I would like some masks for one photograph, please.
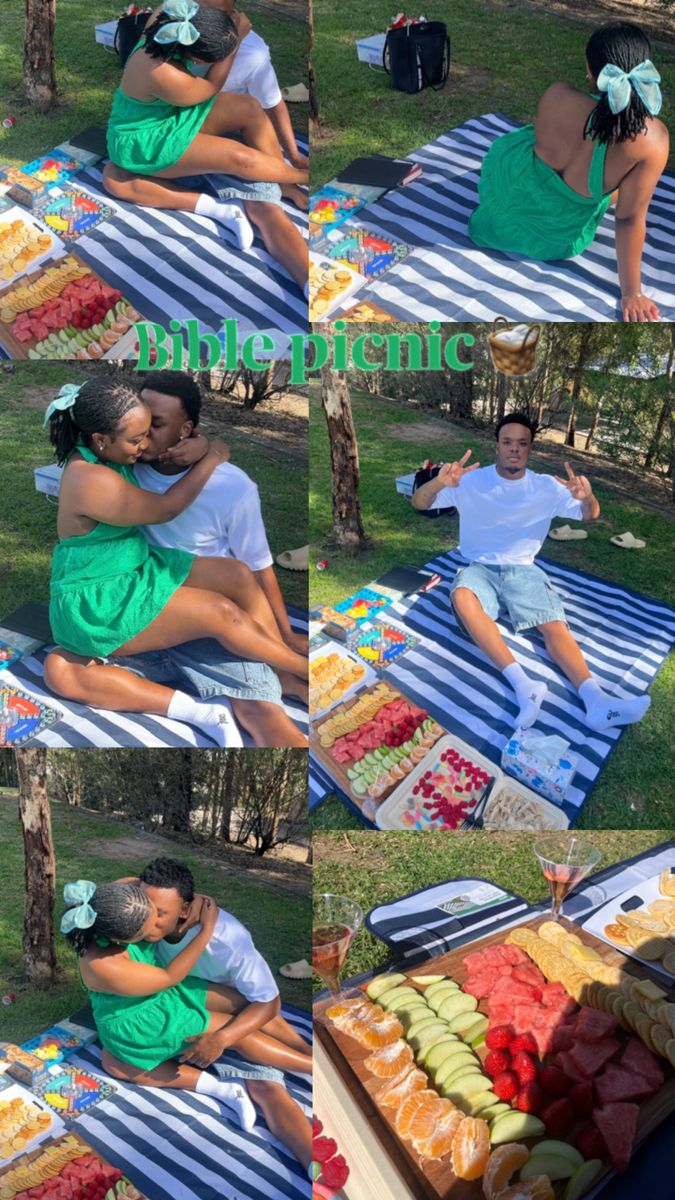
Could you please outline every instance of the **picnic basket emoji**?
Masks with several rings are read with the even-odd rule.
[[[488,342],[493,363],[496,369],[509,376],[515,377],[527,375],[536,368],[536,351],[541,329],[539,324],[528,325],[524,324],[510,325],[506,318],[500,316],[494,319],[492,332],[488,336]]]

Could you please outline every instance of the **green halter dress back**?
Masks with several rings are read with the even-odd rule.
[[[144,1070],[150,1070],[179,1054],[187,1045],[187,1037],[202,1035],[208,1027],[209,1015],[206,1005],[208,981],[188,975],[182,982],[157,993],[145,996],[123,996],[99,992],[86,988],[91,1002],[94,1018],[102,1045],[111,1054],[122,1061]],[[153,944],[141,942],[127,945],[126,949],[132,961],[160,967]],[[108,939],[96,937],[97,944],[104,947],[110,944]]]
[[[535,126],[529,125],[504,135],[494,141],[483,162],[479,183],[479,204],[470,217],[468,235],[476,245],[546,261],[570,258],[582,253],[591,243],[611,201],[611,194],[603,191],[604,169],[607,144],[594,142],[588,178],[589,197],[584,197],[573,190],[556,171],[535,155]]]
[[[162,611],[174,593],[185,581],[192,566],[193,556],[182,550],[150,546],[141,529],[135,526],[114,526],[100,521],[89,533],[61,540],[54,549],[50,594],[50,622],[55,643],[76,654],[92,657],[106,657],[144,630]],[[102,463],[83,444],[78,443],[77,450],[86,461],[117,472],[130,484],[138,486],[130,466]]]
[[[107,133],[108,154],[114,164],[132,173],[152,175],[173,165],[178,161],[199,132],[217,98],[217,94],[194,105],[176,106],[158,98],[152,101],[140,101],[127,96],[119,85],[114,97]],[[144,36],[131,54],[136,54],[146,42]]]

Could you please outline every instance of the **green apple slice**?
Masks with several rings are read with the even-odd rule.
[[[436,1026],[431,1025],[427,1027],[410,1039],[410,1043],[413,1049],[417,1053],[422,1053],[436,1041],[441,1036],[448,1032],[444,1022],[438,1022]]]
[[[430,986],[425,991],[425,997],[429,1003],[434,996],[442,992],[459,991],[459,984],[450,979],[446,979]]]
[[[397,999],[408,999],[415,994],[412,988],[396,986],[379,995],[377,1001],[380,1006],[387,1008],[390,1006],[391,1002]]]
[[[461,1036],[466,1043],[475,1047],[479,1045],[483,1042],[488,1029],[488,1020],[486,1016],[478,1015],[475,1022],[462,1031]]]
[[[485,1109],[481,1113],[481,1119],[489,1122],[502,1113],[512,1111],[511,1106],[503,1102],[498,1102]]]
[[[462,1011],[448,1021],[448,1027],[451,1032],[458,1033],[463,1039],[465,1030],[476,1024],[477,1018],[475,1011]]]
[[[366,991],[370,999],[374,1001],[381,995],[387,991],[393,989],[397,984],[405,982],[407,977],[399,972],[374,977],[367,986]]]
[[[487,1081],[485,1075],[480,1072],[476,1073],[472,1072],[454,1079],[443,1087],[443,1095],[461,1106],[473,1097],[485,1092]]]
[[[540,1137],[545,1131],[544,1123],[534,1115],[511,1110],[510,1112],[499,1114],[490,1124],[490,1138],[491,1144],[496,1145],[532,1137]]]
[[[426,1048],[424,1056],[424,1064],[432,1074],[448,1056],[445,1049],[450,1046],[462,1046],[456,1036],[447,1032],[447,1031],[430,1047]]]
[[[560,1155],[543,1153],[531,1156],[521,1169],[519,1178],[523,1182],[536,1175],[546,1175],[552,1182],[562,1179],[570,1179],[575,1173],[577,1168],[567,1155]]]
[[[584,1196],[602,1168],[602,1161],[598,1159],[592,1159],[583,1163],[569,1180],[563,1196],[563,1200],[580,1200]]]
[[[480,1063],[476,1060],[462,1060],[458,1063],[455,1059],[446,1069],[441,1069],[434,1081],[437,1087],[442,1086],[447,1086],[463,1076],[473,1073],[477,1073],[483,1077],[485,1081],[484,1086],[487,1087],[488,1083],[481,1068]]]
[[[581,1166],[584,1162],[583,1157],[575,1147],[569,1143],[563,1141],[550,1139],[545,1139],[535,1145],[530,1153],[530,1158],[543,1154],[551,1154],[566,1157],[568,1157],[575,1167]]]
[[[425,1028],[431,1025],[437,1026],[441,1024],[432,1013],[427,1016],[423,1016],[413,1022],[406,1032],[406,1038],[410,1043]],[[447,1026],[442,1030],[447,1033]]]
[[[441,975],[420,975],[411,977],[412,982],[425,988],[445,980],[447,976]]]
[[[460,1013],[465,1012],[475,1012],[478,1005],[476,998],[460,992],[454,995],[450,995],[446,997],[438,1010],[438,1015],[443,1019],[449,1020]]]
[[[482,1116],[482,1110],[488,1107],[492,1104],[498,1101],[498,1097],[490,1089],[471,1097],[467,1103],[465,1111],[471,1116]]]
[[[381,1005],[391,1011],[400,1012],[410,1011],[415,1008],[421,1008],[429,1012],[429,1007],[421,996],[411,993],[411,989],[401,989],[403,993],[409,993],[394,997],[385,1005],[382,997],[378,1002]]]

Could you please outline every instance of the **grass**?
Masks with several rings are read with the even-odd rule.
[[[124,5],[111,5],[109,0],[60,0],[57,9],[55,48],[59,106],[46,115],[33,112],[22,94],[22,69],[24,14],[24,0],[2,0],[2,23],[0,27],[0,94],[3,103],[0,117],[13,116],[17,122],[10,131],[0,127],[0,161],[19,166],[48,151],[90,124],[106,125],[114,92],[121,75],[118,56],[95,41],[94,26],[111,21]],[[306,43],[296,22],[278,17],[267,9],[258,8],[254,0],[245,7],[255,29],[270,46],[280,86],[292,85],[306,78]],[[296,131],[307,131],[307,105],[292,105],[291,116]]]
[[[529,835],[512,833],[429,834],[422,838],[413,832],[378,833],[361,831],[346,838],[338,833],[323,833],[314,837],[313,885],[315,892],[331,892],[346,895],[360,904],[365,914],[374,907],[444,880],[477,877],[486,879],[536,905],[548,897],[548,889],[532,849],[532,840]],[[671,829],[644,831],[593,831],[592,841],[602,852],[599,870],[643,852],[673,837]],[[391,957],[384,944],[362,929],[350,948],[347,969],[349,977],[383,966]]]
[[[52,461],[51,447],[42,425],[43,409],[62,385],[76,378],[76,364],[33,363],[17,364],[12,374],[0,373],[0,491],[5,498],[0,511],[0,614],[5,614],[29,600],[44,601],[48,599],[52,549],[56,539],[56,503],[35,491],[33,470]],[[269,543],[274,555],[298,543],[298,530],[303,530],[306,520],[307,470],[295,459],[282,460],[279,448],[269,458],[259,446],[248,447],[245,434],[238,435],[229,425],[223,432],[232,449],[232,460],[258,482]],[[280,585],[286,600],[306,607],[306,576],[301,573],[279,572]],[[38,389],[44,388],[44,407],[26,407],[25,400],[36,395]]]
[[[86,1002],[86,994],[79,980],[75,955],[59,932],[55,933],[59,980],[45,992],[22,981],[22,934],[24,895],[23,847],[15,799],[4,793],[0,797],[0,840],[3,846],[4,881],[2,911],[0,917],[0,993],[14,992],[16,999],[10,1007],[3,1008],[2,1038],[20,1043],[76,1011]],[[213,896],[220,905],[240,919],[249,929],[257,946],[275,974],[283,1000],[306,1008],[309,1004],[308,981],[287,980],[276,974],[281,964],[301,958],[309,947],[309,917],[307,899],[286,893],[241,873],[224,875],[205,851],[173,845],[167,840],[165,853],[180,857],[193,871],[197,890]],[[151,856],[139,846],[139,853],[122,859],[105,854],[105,844],[114,838],[130,839],[129,822],[112,820],[52,801],[52,817],[56,862],[56,924],[63,910],[62,891],[64,883],[81,878],[103,883],[139,872]]]
[[[446,20],[451,40],[451,68],[448,82],[440,93],[427,89],[413,97],[392,90],[386,75],[357,60],[355,41],[385,31],[393,12],[389,0],[369,0],[367,6],[355,0],[316,0],[313,63],[317,79],[322,137],[312,145],[311,188],[316,190],[354,157],[368,153],[403,156],[463,122],[490,111],[501,111],[523,122],[533,121],[539,98],[551,83],[561,79],[586,90],[584,48],[591,29],[587,23],[553,19],[543,4],[539,11],[498,0],[455,0],[451,7],[438,8],[428,16]],[[663,79],[664,110],[661,116],[671,131],[671,169],[675,164],[675,49],[658,48],[652,53]]]
[[[394,488],[394,477],[413,471],[425,457],[451,461],[471,446],[474,458],[485,464],[493,461],[493,439],[487,434],[446,422],[441,436],[436,421],[427,441],[412,440],[410,428],[424,422],[424,413],[403,404],[353,393],[352,402],[359,446],[361,470],[360,493],[364,526],[371,542],[366,552],[354,557],[338,552],[332,540],[330,468],[326,428],[316,390],[310,388],[310,519],[311,561],[328,560],[328,570],[310,576],[310,604],[333,603],[382,574],[389,567],[406,563],[422,565],[443,550],[458,545],[458,518],[443,516],[433,522],[421,517]],[[581,828],[655,828],[674,823],[675,795],[673,788],[672,730],[675,719],[675,656],[671,656],[650,689],[652,707],[640,725],[628,728],[613,752],[578,821]],[[589,528],[588,540],[571,543],[546,542],[544,555],[672,604],[672,520],[635,502],[622,499],[600,485],[595,490],[602,509],[601,519]],[[361,823],[334,797],[312,814],[313,828],[362,828]],[[639,556],[622,552],[609,543],[610,536],[628,529],[648,542]],[[530,463],[537,470],[536,453]]]

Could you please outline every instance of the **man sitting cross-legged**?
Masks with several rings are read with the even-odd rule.
[[[160,652],[117,658],[113,661],[88,660],[59,648],[47,656],[44,681],[54,693],[97,708],[164,715],[202,728],[212,737],[214,704],[227,696],[237,719],[258,746],[306,746],[306,740],[282,707],[281,691],[305,701],[307,693],[306,681],[283,673],[279,677],[263,662],[247,662],[229,655],[212,639],[201,639]],[[143,526],[147,538],[156,545],[179,547],[197,555],[236,558],[249,565],[266,595],[276,618],[278,637],[300,653],[307,652],[307,640],[293,632],[274,571],[255,485],[243,471],[227,462],[217,469],[197,500],[176,519],[161,526]],[[198,384],[184,372],[156,372],[144,379],[141,396],[153,415],[148,448],[134,469],[143,490],[164,493],[208,446],[207,439],[192,437],[200,417],[201,395]],[[222,744],[242,744],[233,724]],[[180,689],[186,684],[201,700],[197,701]]]
[[[496,465],[478,469],[478,463],[467,466],[470,450],[457,462],[445,464],[436,478],[423,485],[413,494],[413,504],[417,509],[457,507],[460,525],[460,551],[470,564],[457,573],[450,597],[459,622],[489,659],[501,670],[515,692],[520,709],[517,724],[526,728],[534,725],[548,690],[544,683],[531,680],[507,646],[495,621],[505,610],[516,634],[535,628],[542,633],[549,656],[573,684],[585,708],[587,725],[598,732],[639,721],[652,703],[648,695],[626,700],[604,692],[592,675],[578,645],[568,627],[560,597],[544,571],[533,563],[555,516],[588,521],[598,518],[600,509],[587,477],[577,476],[566,462],[567,480],[539,474],[526,469],[536,429],[527,416],[514,412],[497,424]]]

